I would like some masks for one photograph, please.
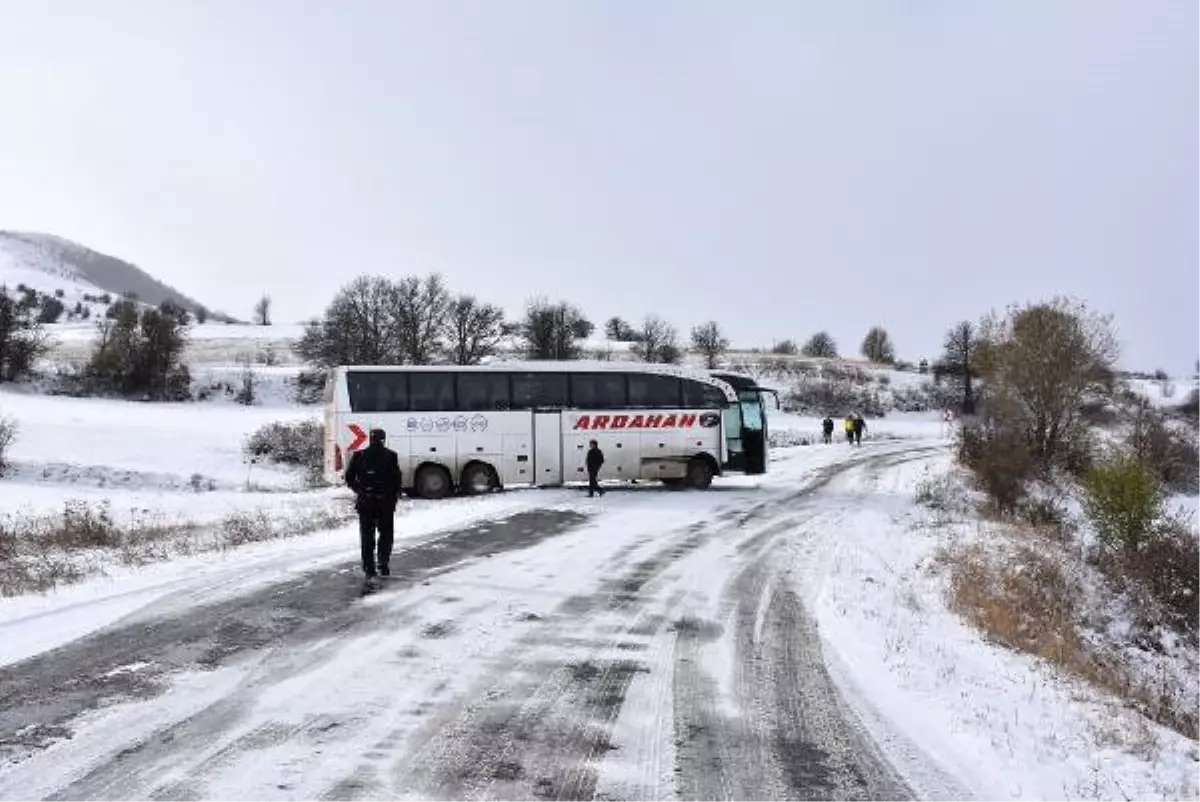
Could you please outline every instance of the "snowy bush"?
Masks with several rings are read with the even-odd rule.
[[[880,395],[867,382],[861,383],[843,379],[805,378],[795,383],[781,401],[785,411],[816,416],[843,416],[856,411],[866,417],[883,417],[885,411]]]
[[[297,402],[303,405],[314,405],[323,401],[327,378],[327,374],[323,369],[301,371],[292,381],[294,388],[294,397]]]
[[[14,419],[0,416],[0,476],[2,476],[8,466],[7,459],[7,451],[15,441],[18,430],[18,425]]]
[[[1129,552],[1136,552],[1146,545],[1154,535],[1163,499],[1162,491],[1151,472],[1144,464],[1129,456],[1120,456],[1091,470],[1083,484],[1083,508],[1088,519],[1096,531],[1102,543],[1111,548],[1120,547]]]
[[[768,439],[770,448],[778,448],[811,445],[815,440],[815,436],[811,437],[803,434],[794,430],[774,430],[769,433]]]
[[[254,460],[263,459],[280,464],[297,466],[305,469],[310,481],[317,483],[323,472],[324,450],[324,425],[315,419],[292,423],[273,422],[262,427],[250,436],[245,445],[245,453]]]

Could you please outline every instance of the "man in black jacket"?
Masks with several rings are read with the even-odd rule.
[[[346,484],[356,495],[356,509],[359,516],[362,564],[369,586],[377,583],[376,566],[384,577],[389,575],[389,562],[393,546],[394,528],[394,514],[400,493],[401,477],[397,454],[385,446],[386,433],[381,429],[372,429],[368,448],[353,453],[345,473]],[[376,564],[375,532],[377,528],[379,536]]]
[[[598,446],[597,440],[592,439],[589,444],[589,448],[586,455],[586,466],[589,482],[588,491],[589,497],[593,497],[596,492],[602,497],[605,491],[598,485],[598,474],[604,462],[604,455],[602,451]]]

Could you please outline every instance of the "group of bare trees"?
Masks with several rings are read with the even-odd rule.
[[[427,364],[445,362],[462,365],[476,364],[495,354],[506,337],[515,337],[527,358],[538,360],[571,360],[585,356],[584,342],[593,334],[594,326],[581,309],[570,304],[540,297],[530,300],[520,321],[507,322],[501,308],[482,302],[470,295],[453,295],[440,275],[410,276],[398,280],[362,276],[341,289],[320,318],[309,323],[296,349],[301,358],[320,369],[342,364]],[[648,316],[637,330],[619,317],[610,318],[603,328],[607,339],[633,343],[633,353],[647,362],[674,363],[681,361],[683,352],[676,329],[658,316]],[[691,347],[715,368],[730,343],[714,320],[696,326],[691,333]]]

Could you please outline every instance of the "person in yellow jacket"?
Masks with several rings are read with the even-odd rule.
[[[855,433],[855,418],[853,414],[847,415],[844,421],[844,429],[847,441],[849,443],[853,445]]]

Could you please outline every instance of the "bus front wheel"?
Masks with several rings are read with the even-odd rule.
[[[419,469],[415,477],[414,489],[419,497],[425,499],[441,499],[449,495],[451,490],[451,479],[449,473],[445,468],[435,465],[426,465]]]
[[[703,490],[709,488],[712,482],[714,475],[713,467],[705,459],[695,458],[689,462],[686,480],[687,485],[692,488]]]
[[[461,487],[462,493],[466,495],[478,495],[488,493],[498,489],[499,485],[498,477],[491,466],[481,463],[472,463],[463,472]]]

